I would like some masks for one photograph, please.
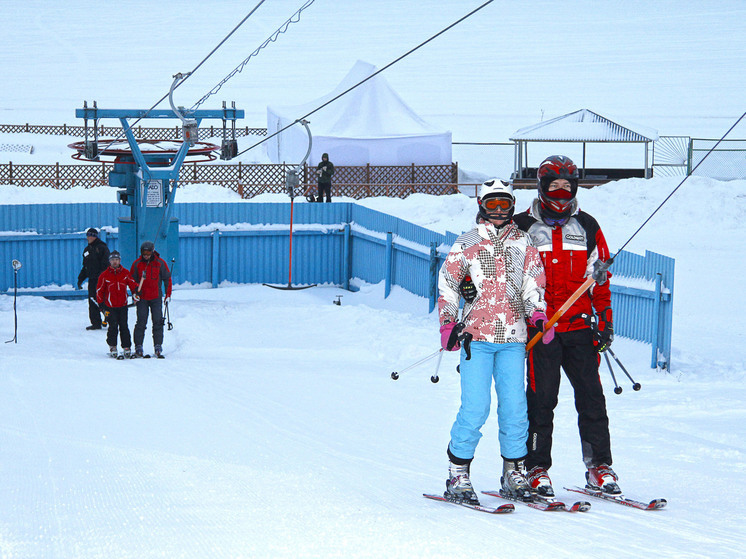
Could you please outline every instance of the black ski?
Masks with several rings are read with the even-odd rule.
[[[576,486],[571,487],[565,487],[566,490],[583,494],[600,499],[613,502],[633,508],[644,510],[658,510],[664,508],[667,504],[667,500],[661,498],[652,500],[648,502],[643,502],[624,497],[623,495],[613,495],[605,493],[599,490],[595,490],[588,488],[583,488]]]
[[[508,503],[495,508],[487,507],[456,500],[449,500],[442,495],[430,494],[423,494],[423,496],[430,499],[449,503],[466,507],[475,510],[492,514],[500,514],[513,512],[515,508],[512,504]]]

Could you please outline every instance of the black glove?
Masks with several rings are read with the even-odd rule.
[[[459,293],[464,299],[467,303],[472,303],[477,296],[477,292],[476,287],[469,275],[466,275],[462,281],[459,286]]]
[[[78,282],[77,285],[77,289],[80,290],[82,289],[82,283]]]
[[[598,314],[598,320],[596,334],[598,344],[596,349],[599,353],[607,350],[612,343],[614,338],[614,331],[612,317],[612,311],[609,306]]]

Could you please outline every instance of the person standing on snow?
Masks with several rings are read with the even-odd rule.
[[[121,257],[119,252],[114,249],[109,256],[110,266],[101,273],[97,282],[96,299],[100,307],[107,310],[108,321],[107,342],[109,346],[111,357],[117,357],[117,336],[119,332],[123,353],[123,357],[128,359],[131,355],[131,338],[128,323],[127,288],[128,286],[133,294],[133,299],[137,300],[137,292],[138,285],[132,278],[128,270],[121,266]]]
[[[334,165],[329,161],[329,157],[327,153],[323,153],[322,156],[322,161],[317,165],[318,185],[318,197],[315,202],[323,202],[323,196],[326,195],[326,202],[331,202],[331,178],[335,171]]]
[[[551,341],[535,345],[528,354],[527,391],[529,430],[526,464],[528,471],[527,478],[533,491],[545,497],[554,497],[554,492],[547,471],[552,465],[551,453],[554,410],[557,404],[562,367],[574,390],[582,450],[588,487],[616,495],[621,493],[615,472],[611,468],[612,460],[607,410],[599,373],[600,353],[609,347],[613,339],[613,323],[609,283],[604,272],[604,282],[595,284],[569,308],[556,324],[556,332]],[[520,229],[527,232],[538,249],[546,271],[546,291],[547,313],[551,316],[593,272],[595,262],[606,262],[610,256],[607,244],[598,222],[591,215],[579,210],[576,198],[579,176],[577,167],[570,158],[563,156],[550,156],[540,166],[537,172],[538,194],[528,211],[515,215],[514,220]],[[599,324],[595,329],[582,318],[592,316],[594,310]]]
[[[91,325],[87,326],[85,330],[97,330],[102,329],[102,320],[99,307],[95,304],[96,298],[97,284],[100,274],[109,266],[109,250],[107,245],[100,239],[98,230],[94,228],[89,228],[86,233],[87,245],[83,252],[83,260],[82,267],[77,280],[77,289],[82,289],[82,283],[88,277],[88,297],[89,317]]]
[[[529,488],[523,473],[528,429],[524,369],[527,332],[526,320],[541,327],[547,321],[543,294],[545,278],[540,256],[527,234],[519,230],[512,220],[515,202],[512,186],[508,181],[492,179],[479,186],[477,226],[456,240],[440,271],[438,299],[442,348],[450,351],[459,350],[464,333],[472,336],[462,352],[460,361],[461,405],[452,429],[448,447],[449,471],[444,498],[477,505],[478,501],[469,477],[470,468],[483,426],[489,414],[493,378],[497,395],[500,451],[503,458],[502,489],[512,497],[524,500],[530,499]],[[460,286],[470,275],[476,294],[465,306],[463,322],[458,322]],[[551,340],[551,330],[544,336]]]
[[[135,357],[143,357],[143,342],[149,314],[152,318],[152,332],[155,357],[162,357],[163,329],[164,323],[162,307],[162,299],[161,282],[165,287],[165,303],[170,301],[172,288],[171,273],[166,263],[155,250],[154,243],[150,241],[144,241],[140,247],[141,256],[133,262],[130,271],[133,278],[139,286],[139,293],[140,299],[137,303],[137,318],[134,331]]]

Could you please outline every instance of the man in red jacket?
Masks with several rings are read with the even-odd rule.
[[[171,273],[166,263],[155,250],[154,243],[150,241],[144,241],[141,246],[141,256],[132,263],[131,271],[132,276],[139,286],[139,293],[140,299],[137,303],[137,321],[134,329],[135,357],[144,357],[143,350],[144,336],[148,321],[148,314],[152,316],[152,331],[155,357],[162,357],[163,329],[164,324],[162,306],[162,297],[161,282],[165,287],[165,303],[170,301],[172,288]]]
[[[137,298],[136,292],[139,285],[132,278],[128,270],[122,267],[120,253],[114,249],[109,256],[110,266],[100,274],[97,284],[96,299],[100,307],[104,309],[108,317],[107,342],[109,346],[111,357],[118,357],[117,348],[117,333],[120,335],[124,358],[129,358],[131,350],[131,338],[128,323],[127,288],[129,287],[133,294],[133,298]]]
[[[606,405],[599,374],[599,353],[609,347],[613,339],[613,329],[609,282],[593,285],[562,317],[555,326],[554,339],[546,344],[536,344],[528,354],[527,397],[529,424],[528,453],[526,460],[527,478],[534,492],[546,497],[554,497],[554,492],[547,471],[552,465],[551,453],[554,409],[557,405],[560,382],[560,367],[564,370],[574,390],[583,457],[586,467],[587,486],[611,494],[621,494],[616,475],[611,468],[612,458]],[[579,176],[577,167],[567,156],[550,156],[537,170],[538,193],[529,210],[513,217],[519,228],[529,233],[541,256],[546,273],[546,289],[547,315],[551,317],[592,272],[597,261],[606,262],[610,257],[607,244],[598,222],[591,215],[579,210],[576,198]],[[588,323],[577,318],[582,314],[591,317],[595,311],[599,325],[595,332]]]

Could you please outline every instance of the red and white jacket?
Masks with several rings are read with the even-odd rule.
[[[591,215],[579,210],[576,201],[573,214],[564,226],[549,227],[539,217],[539,200],[535,199],[528,210],[514,216],[514,220],[520,229],[527,232],[540,253],[546,274],[546,289],[545,296],[548,309],[546,315],[551,318],[556,311],[592,273],[594,264],[598,259],[605,263],[611,256],[604,236],[598,223]],[[563,332],[581,329],[589,327],[581,320],[570,321],[580,313],[592,314],[594,308],[597,313],[611,306],[609,280],[601,285],[595,284],[568,309],[555,326],[557,331]],[[612,318],[609,311],[608,320]]]
[[[143,300],[153,300],[161,297],[161,290],[160,285],[162,281],[165,285],[165,296],[170,298],[172,289],[171,273],[165,261],[161,259],[158,252],[154,251],[150,259],[146,261],[141,257],[134,261],[130,270],[132,276],[135,281],[139,285],[142,279],[142,285],[140,296]]]
[[[116,269],[110,266],[100,274],[97,284],[96,297],[98,304],[110,308],[115,308],[127,306],[127,286],[134,294],[139,286],[133,279],[127,269],[121,266]]]
[[[465,332],[471,333],[474,341],[485,341],[493,343],[525,343],[527,339],[526,319],[536,311],[545,311],[544,291],[545,275],[538,252],[531,242],[530,237],[512,222],[499,229],[489,222],[479,219],[477,227],[457,238],[440,270],[438,287],[440,295],[438,300],[440,323],[457,322],[460,296],[459,286],[466,275],[470,276],[476,288],[477,294],[471,304],[465,303],[464,310]]]

